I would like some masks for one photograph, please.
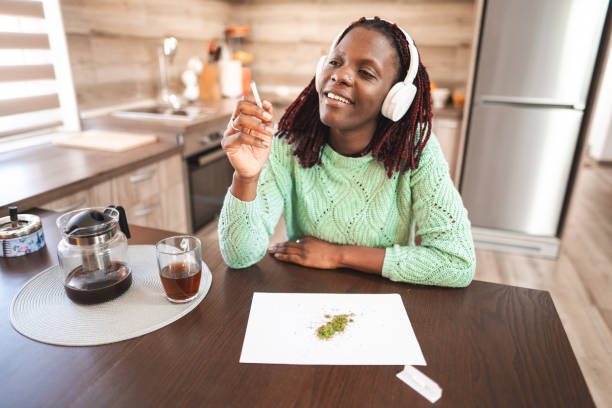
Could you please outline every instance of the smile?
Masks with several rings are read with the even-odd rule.
[[[353,104],[353,102],[348,99],[341,96],[335,94],[331,92],[327,92],[325,95],[326,97],[349,105]]]

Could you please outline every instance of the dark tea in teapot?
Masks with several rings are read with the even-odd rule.
[[[95,276],[96,274],[85,270],[82,265],[75,268],[67,277],[64,286],[68,297],[75,302],[85,304],[91,304],[104,302],[116,298],[125,292],[130,286],[132,282],[132,276],[129,268],[126,263],[117,261],[111,261],[108,269],[97,273],[98,277]]]

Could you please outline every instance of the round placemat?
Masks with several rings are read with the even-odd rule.
[[[140,336],[161,328],[177,320],[191,311],[202,301],[208,292],[212,282],[212,273],[203,261],[202,275],[199,293],[195,299],[186,304],[173,304],[166,300],[159,275],[154,246],[148,245],[128,246],[129,263],[132,268],[133,283],[126,293],[111,301],[94,305],[82,305],[72,302],[66,295],[61,279],[59,266],[55,265],[36,275],[25,284],[14,297],[10,307],[10,321],[14,328],[23,335],[37,341],[50,344],[68,346],[91,346],[112,343]]]

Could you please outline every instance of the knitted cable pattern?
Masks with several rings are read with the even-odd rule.
[[[326,144],[321,157],[322,165],[306,169],[301,166],[297,157],[291,154],[291,147],[285,139],[274,137],[271,154],[262,171],[255,201],[243,202],[227,191],[218,226],[220,247],[223,258],[230,267],[243,268],[254,264],[265,256],[273,230],[284,210],[287,238],[293,241],[306,236],[312,236],[333,243],[386,248],[382,275],[392,280],[419,284],[458,287],[467,286],[473,278],[476,260],[468,215],[449,175],[448,166],[436,137],[432,134],[423,152],[418,168],[402,174],[396,172],[389,179],[383,164],[369,155],[355,158],[343,156]],[[422,241],[420,246],[414,246],[415,224]]]

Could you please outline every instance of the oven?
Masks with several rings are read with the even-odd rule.
[[[218,217],[227,191],[231,184],[234,171],[219,143],[214,143],[208,149],[187,157],[187,165],[189,180],[189,195],[192,219],[192,226],[195,233]],[[221,134],[217,132],[210,138],[220,143]]]

